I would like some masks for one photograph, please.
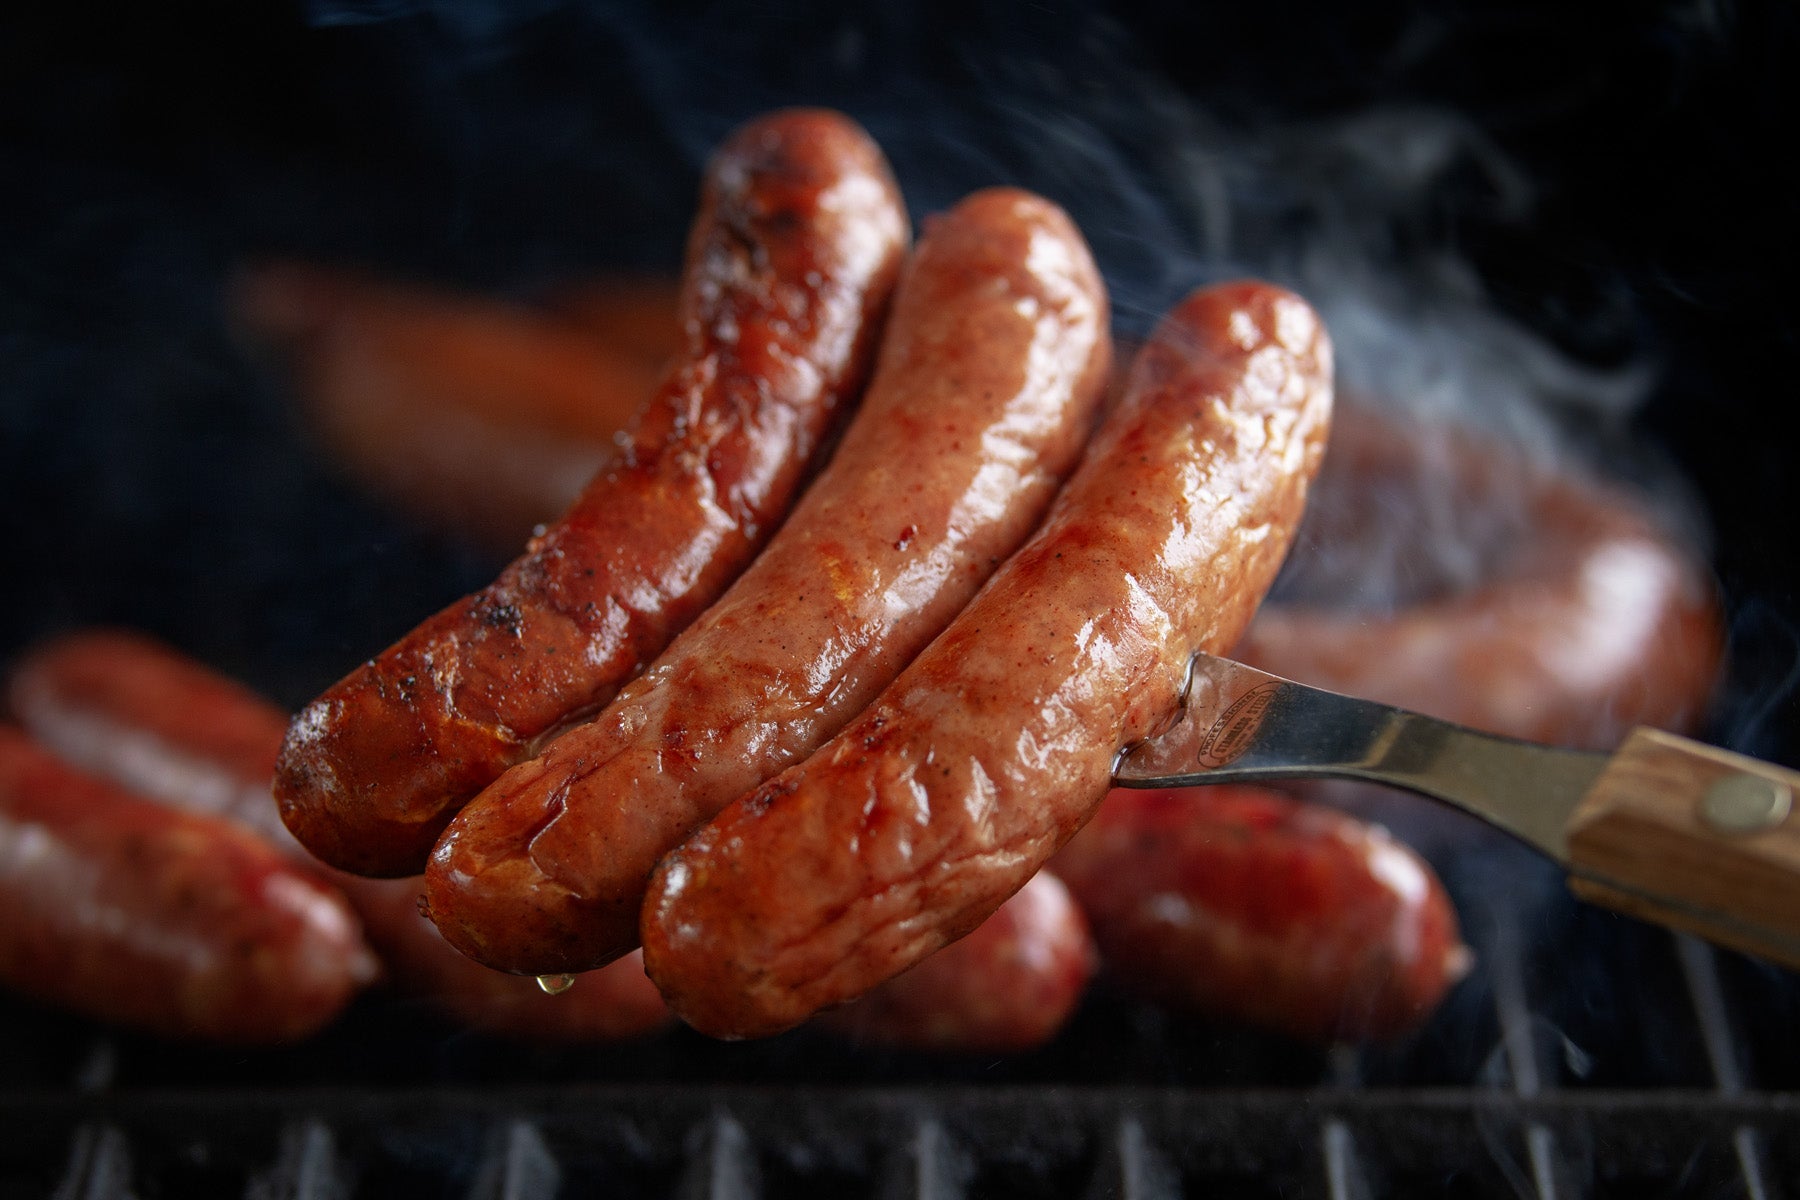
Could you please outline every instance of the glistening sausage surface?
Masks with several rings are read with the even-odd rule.
[[[833,416],[861,387],[904,249],[907,219],[880,150],[851,121],[822,111],[788,111],[754,121],[715,154],[690,242],[681,305],[683,340],[678,359],[619,451],[567,512],[488,588],[443,610],[325,693],[295,719],[281,758],[275,793],[288,826],[316,855],[343,869],[371,875],[416,874],[444,826],[467,799],[535,750],[538,739],[577,714],[592,713],[728,585],[779,522]]]
[[[302,1037],[328,1022],[377,971],[352,913],[341,897],[250,833],[227,821],[171,811],[70,767],[15,729],[0,726],[0,968],[0,979],[15,989],[61,1006],[162,1034],[234,1042],[278,1042]]]
[[[1092,821],[1051,861],[1089,918],[1108,975],[1158,1001],[1307,1039],[1382,1038],[1400,1033],[1426,1018],[1469,964],[1449,898],[1428,865],[1381,828],[1265,789],[1218,786],[1180,791],[1112,791]]]
[[[1088,818],[1105,795],[1116,750],[1165,726],[1176,710],[1190,651],[1234,645],[1282,560],[1322,453],[1331,399],[1330,345],[1313,311],[1294,295],[1260,283],[1236,283],[1195,292],[1165,319],[1134,365],[1126,392],[1036,535],[874,703],[815,755],[732,804],[660,865],[648,891],[642,929],[647,969],[677,1013],[704,1032],[726,1037],[771,1034],[862,993],[972,929],[1024,883]]]
[[[514,768],[468,805],[449,827],[427,871],[429,911],[453,944],[493,967],[533,974],[587,970],[635,948],[645,885],[657,861],[722,806],[813,751],[861,709],[952,619],[994,569],[1033,530],[1091,429],[1109,354],[1105,289],[1079,232],[1056,205],[1015,189],[978,192],[928,225],[899,288],[874,379],[839,449],[772,542],[736,583],[594,721],[560,736],[537,758]]]
[[[565,993],[547,997],[533,981],[484,968],[454,950],[418,911],[422,879],[370,880],[317,865],[284,828],[269,793],[269,779],[287,724],[287,715],[238,683],[156,641],[124,630],[90,630],[65,635],[35,648],[17,664],[7,683],[13,714],[43,746],[83,770],[101,775],[170,808],[226,818],[261,835],[269,846],[310,866],[348,900],[394,985],[424,998],[460,1023],[512,1036],[544,1041],[606,1040],[647,1034],[673,1020],[634,957],[582,976]]]

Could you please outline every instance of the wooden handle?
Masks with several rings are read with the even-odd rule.
[[[1800,817],[1792,814],[1800,795],[1800,773],[1656,730],[1635,729],[1578,806],[1567,827],[1572,890],[1582,898],[1632,915],[1684,930],[1790,967],[1800,968]]]

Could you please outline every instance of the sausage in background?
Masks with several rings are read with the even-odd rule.
[[[1568,471],[1552,472],[1494,441],[1457,428],[1385,418],[1366,405],[1340,410],[1314,505],[1292,558],[1301,597],[1265,603],[1233,656],[1260,669],[1305,683],[1406,708],[1499,735],[1592,750],[1612,750],[1636,724],[1690,733],[1703,716],[1719,674],[1724,645],[1718,593],[1706,567],[1628,494]]]
[[[327,1024],[378,970],[347,904],[333,889],[236,824],[213,817],[175,812],[72,768],[16,729],[0,727],[0,972],[7,986],[55,1005],[169,1036],[248,1044],[300,1039]]]
[[[307,424],[348,474],[369,491],[442,532],[511,554],[537,526],[567,509],[611,452],[615,439],[649,399],[674,351],[678,324],[672,283],[626,278],[594,283],[566,298],[567,314],[382,280],[356,271],[277,261],[241,270],[227,298],[236,324],[252,342],[274,349],[289,370]]]
[[[943,1053],[1017,1053],[1051,1042],[1075,1011],[1095,970],[1097,955],[1086,921],[1062,880],[1042,870],[971,933],[950,944],[851,1003],[819,1015],[818,1025],[852,1040]]]
[[[1428,864],[1377,826],[1264,789],[1221,785],[1183,790],[1113,790],[1093,819],[1051,862],[1087,915],[1107,973],[1131,990],[1162,1003],[1307,1039],[1376,1039],[1394,1036],[1422,1022],[1470,965],[1451,903]]]
[[[149,638],[125,631],[93,630],[68,634],[37,647],[17,664],[7,683],[12,714],[44,745],[70,763],[132,789],[163,807],[227,819],[258,834],[266,845],[305,865],[347,898],[391,980],[401,989],[423,997],[464,1025],[517,1037],[561,1041],[610,1040],[647,1034],[670,1024],[671,1016],[635,956],[581,977],[563,994],[547,997],[532,980],[490,970],[458,954],[419,912],[420,879],[370,880],[317,865],[282,825],[268,789],[287,722],[285,714],[240,684]]]

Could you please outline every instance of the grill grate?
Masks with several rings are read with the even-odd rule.
[[[555,1196],[717,1198],[831,1195],[924,1200],[1208,1196],[1353,1198],[1429,1194],[1511,1197],[1783,1196],[1793,1194],[1800,1107],[1792,1097],[1597,1092],[1518,1099],[1476,1090],[1209,1094],[1161,1089],[985,1088],[812,1090],[622,1088],[609,1086],[546,1092],[399,1091],[372,1096],[325,1091],[281,1095],[150,1093],[105,1105],[7,1104],[7,1121],[65,1149],[59,1179],[8,1177],[8,1194],[94,1200],[173,1195],[281,1200],[423,1195],[492,1200]],[[1754,1172],[1745,1168],[1744,1146],[1757,1143]]]
[[[214,1196],[245,1200],[325,1200],[418,1195],[490,1200],[590,1196],[683,1200],[828,1195],[888,1200],[1070,1198],[1474,1196],[1569,1200],[1614,1197],[1800,1197],[1800,1091],[1795,1091],[1792,979],[1704,944],[1579,907],[1547,887],[1555,877],[1508,843],[1470,841],[1471,865],[1448,870],[1479,964],[1431,1025],[1396,1045],[1320,1051],[1176,1018],[1101,993],[1054,1046],[1035,1055],[981,1060],[925,1059],[836,1043],[805,1031],[761,1043],[722,1046],[681,1031],[639,1045],[539,1052],[435,1027],[396,999],[369,999],[336,1029],[302,1048],[258,1052],[199,1050],[96,1029],[69,1016],[22,1008],[0,1024],[9,1087],[0,1098],[0,1194],[75,1200]],[[1511,892],[1493,887],[1488,871],[1514,879]]]

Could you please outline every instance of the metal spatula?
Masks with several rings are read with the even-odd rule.
[[[1120,753],[1113,782],[1133,788],[1315,777],[1354,779],[1401,788],[1452,804],[1522,839],[1569,869],[1571,890],[1585,899],[1793,967],[1800,967],[1800,819],[1789,819],[1800,773],[1654,729],[1640,727],[1611,755],[1571,751],[1496,737],[1407,711],[1298,684],[1213,655],[1195,654],[1180,719],[1170,730]]]

